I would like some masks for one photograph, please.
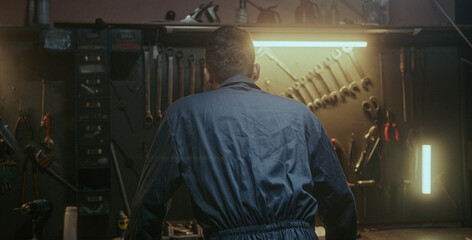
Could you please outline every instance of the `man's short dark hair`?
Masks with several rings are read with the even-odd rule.
[[[224,26],[217,29],[212,35],[207,48],[206,49],[206,65],[214,81],[221,83],[225,80],[237,74],[241,74],[252,78],[255,58],[254,46],[249,32],[245,30],[232,26]]]

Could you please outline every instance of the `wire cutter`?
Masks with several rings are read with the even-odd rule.
[[[393,121],[393,115],[388,109],[386,112],[386,121],[384,129],[384,133],[385,141],[388,142],[390,141],[389,134],[391,127],[394,131],[395,135],[395,141],[399,141],[399,134],[396,126],[398,125]]]

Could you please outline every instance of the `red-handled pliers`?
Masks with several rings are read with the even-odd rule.
[[[388,109],[386,112],[386,121],[385,125],[384,132],[385,141],[388,142],[390,141],[389,134],[390,128],[393,128],[395,135],[395,141],[399,141],[399,134],[397,128],[396,129],[397,124],[392,120],[393,118],[392,114]]]

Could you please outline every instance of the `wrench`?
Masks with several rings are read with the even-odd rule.
[[[166,52],[168,59],[168,105],[169,107],[172,103],[173,99],[173,74],[174,72],[173,67],[174,49],[170,47],[168,47]]]
[[[177,51],[176,56],[177,61],[179,70],[179,90],[180,96],[178,97],[183,98],[184,96],[184,74],[183,57],[183,52],[181,51]]]
[[[321,101],[323,105],[324,106],[330,103],[330,100],[327,94],[324,94],[322,90],[323,88],[319,85],[318,81],[319,79],[315,77],[314,73],[310,72],[308,75],[308,79],[310,79],[310,80],[314,86],[318,91],[318,94],[319,92],[321,97]]]
[[[194,94],[195,92],[195,87],[196,69],[196,58],[194,54],[193,54],[188,57],[188,58],[190,65],[191,70],[190,77],[190,94]]]
[[[323,104],[319,98],[319,97],[316,92],[315,88],[312,83],[308,82],[306,77],[302,77],[301,79],[300,77],[300,82],[304,87],[311,97],[313,100],[314,98],[313,106],[315,109],[320,107],[324,105]]]
[[[163,63],[162,54],[159,54],[159,51],[161,51],[161,49],[158,45],[156,49],[157,57],[156,76],[157,81],[156,86],[157,84],[156,93],[157,116],[158,116],[161,120],[163,116],[162,111],[162,81],[163,71],[162,67]]]
[[[363,87],[367,89],[368,87],[368,85],[373,85],[372,79],[366,75],[362,68],[353,51],[353,48],[351,47],[342,47],[343,51],[348,55],[354,66],[361,79],[361,83]]]
[[[342,95],[347,96],[348,96],[351,94],[346,86],[348,85],[339,69],[335,67],[338,67],[332,63],[334,63],[334,62],[332,58],[328,56],[328,57],[325,58],[324,65],[328,68],[332,75],[333,75],[334,79],[340,87],[340,91]]]
[[[287,91],[287,95],[291,98],[297,101],[304,103],[297,95],[294,91],[295,90],[291,87],[289,87]]]
[[[341,50],[337,49],[336,49],[334,53],[331,54],[332,57],[337,64],[337,65],[345,77],[347,81],[348,87],[352,94],[354,94],[354,92],[359,92],[360,90],[359,86],[358,86],[357,82],[353,81],[353,80],[349,72],[342,67],[344,65],[340,63],[342,55],[342,54]]]
[[[268,48],[261,48],[257,51],[256,55],[259,56],[266,56],[272,61],[277,64],[280,68],[292,78],[292,80],[297,81],[297,79],[296,75],[291,72],[288,67],[283,64],[283,62]]]
[[[44,125],[46,129],[46,136],[44,140],[42,141],[42,145],[49,151],[51,151],[52,150],[54,146],[54,142],[51,136],[51,116],[49,113],[44,116]]]
[[[205,92],[206,90],[206,84],[204,76],[204,69],[206,66],[205,58],[200,58],[199,62],[200,62],[201,78],[201,84],[202,92]]]
[[[150,108],[150,69],[149,54],[149,50],[145,50],[144,53],[144,61],[145,81],[145,87],[144,91],[145,103],[145,111],[144,126],[147,128],[151,126],[153,122],[153,117]]]
[[[296,81],[293,86],[293,89],[295,89],[301,97],[301,98],[305,104],[311,103],[312,101],[311,97],[310,97],[308,92],[302,86],[300,82]]]
[[[329,92],[330,90],[329,96],[332,104],[334,104],[338,101],[339,97],[339,92],[335,90],[335,88],[328,82],[326,77],[322,68],[319,64],[316,64],[314,69],[316,73],[320,76],[321,80],[325,83],[328,88]]]

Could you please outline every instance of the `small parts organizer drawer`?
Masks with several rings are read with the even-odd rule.
[[[76,72],[79,74],[104,74],[108,72],[109,61],[108,56],[107,54],[101,53],[79,53],[76,57]]]
[[[107,30],[105,29],[97,31],[92,29],[78,29],[77,32],[77,49],[80,50],[106,50],[108,46],[108,37]]]
[[[105,76],[96,76],[94,77],[78,77],[77,83],[78,93],[79,98],[98,97],[108,97],[109,91],[109,86],[108,81]]]

